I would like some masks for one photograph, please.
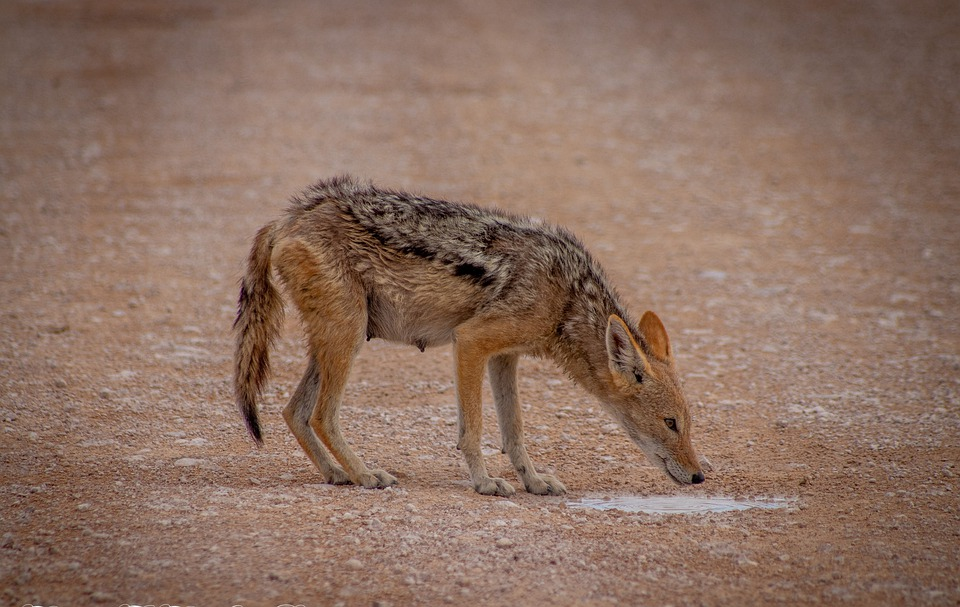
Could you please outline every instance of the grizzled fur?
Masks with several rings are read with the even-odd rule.
[[[294,199],[289,211],[291,218],[315,211],[326,204],[333,207],[340,217],[360,227],[384,249],[420,259],[444,275],[470,283],[476,293],[470,315],[483,308],[500,308],[514,313],[525,308],[544,305],[539,298],[531,297],[545,276],[564,283],[557,285],[566,305],[555,329],[561,334],[565,324],[605,327],[610,314],[628,317],[600,268],[580,242],[565,229],[538,221],[472,205],[442,201],[379,189],[341,177],[316,184]],[[452,333],[436,342],[422,335],[406,339],[378,331],[379,303],[369,281],[365,281],[372,297],[368,304],[368,338],[380,337],[417,345],[441,345],[451,341]],[[644,338],[635,332],[634,336],[641,344]]]
[[[516,358],[522,354],[550,357],[599,399],[654,462],[680,483],[700,482],[704,479],[689,439],[690,416],[674,370],[669,341],[658,318],[649,311],[638,324],[631,320],[600,267],[577,239],[562,228],[499,211],[385,190],[342,177],[314,184],[293,200],[284,218],[263,228],[257,235],[241,288],[238,314],[235,383],[236,399],[253,438],[262,441],[255,402],[268,373],[268,350],[277,333],[282,305],[270,278],[272,266],[301,314],[311,356],[306,373],[283,415],[304,449],[330,483],[351,482],[373,487],[392,485],[396,479],[382,470],[368,470],[340,434],[337,414],[352,361],[363,339],[381,338],[421,348],[454,343],[460,419],[460,443],[477,491],[508,496],[514,490],[505,480],[488,477],[480,451],[480,386],[485,365],[490,373],[504,444],[527,491],[558,494],[566,490],[556,478],[537,473],[524,448],[516,383]]]

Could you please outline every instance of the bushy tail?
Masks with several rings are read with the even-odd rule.
[[[257,401],[263,386],[269,376],[269,351],[281,327],[283,312],[282,298],[271,279],[271,257],[273,246],[273,224],[269,224],[258,232],[247,261],[247,266],[240,288],[237,316],[234,325],[236,336],[234,387],[236,401],[251,436],[259,446],[263,443],[262,432],[258,416]]]

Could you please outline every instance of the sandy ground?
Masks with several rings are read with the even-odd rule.
[[[350,605],[463,604],[508,605],[960,604],[960,34],[956,2],[789,3],[588,2],[71,2],[11,0],[0,4],[0,596],[1,604]],[[485,498],[471,491],[457,451],[450,353],[371,342],[360,357],[343,415],[346,432],[365,458],[400,477],[399,488],[379,491],[325,485],[289,435],[279,413],[305,365],[294,317],[287,324],[263,407],[267,444],[258,451],[248,439],[231,401],[232,319],[240,266],[255,229],[278,215],[288,196],[314,180],[344,172],[438,197],[495,205],[571,226],[599,258],[636,314],[652,308],[666,321],[694,409],[695,443],[716,467],[702,486],[679,488],[653,469],[593,400],[547,361],[523,361],[521,388],[532,455],[566,482],[568,498]],[[574,509],[568,500],[635,495],[792,498],[789,509],[701,515],[656,515]],[[512,478],[489,410],[485,443],[492,471]]]

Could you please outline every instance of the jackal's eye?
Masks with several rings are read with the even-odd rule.
[[[676,419],[672,418],[665,418],[664,421],[666,425],[669,429],[673,431],[677,431]]]

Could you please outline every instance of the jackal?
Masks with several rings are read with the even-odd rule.
[[[484,367],[489,371],[503,447],[527,492],[556,495],[567,491],[558,478],[538,472],[525,449],[517,384],[517,358],[523,354],[550,358],[599,401],[654,464],[680,484],[701,483],[705,479],[692,443],[690,411],[679,382],[668,337],[660,318],[647,311],[636,324],[629,316],[599,265],[576,238],[562,228],[499,211],[385,190],[344,177],[319,182],[294,197],[285,215],[257,232],[241,284],[236,322],[235,397],[252,438],[263,444],[256,403],[269,371],[269,349],[281,326],[282,298],[272,279],[273,268],[299,312],[309,351],[308,367],[282,415],[299,443],[328,483],[386,487],[398,482],[390,473],[366,467],[341,434],[338,414],[351,364],[365,339],[380,338],[424,348],[453,343],[458,411],[459,442],[476,492],[507,497],[516,491],[506,480],[489,476],[481,450],[481,398]]]

